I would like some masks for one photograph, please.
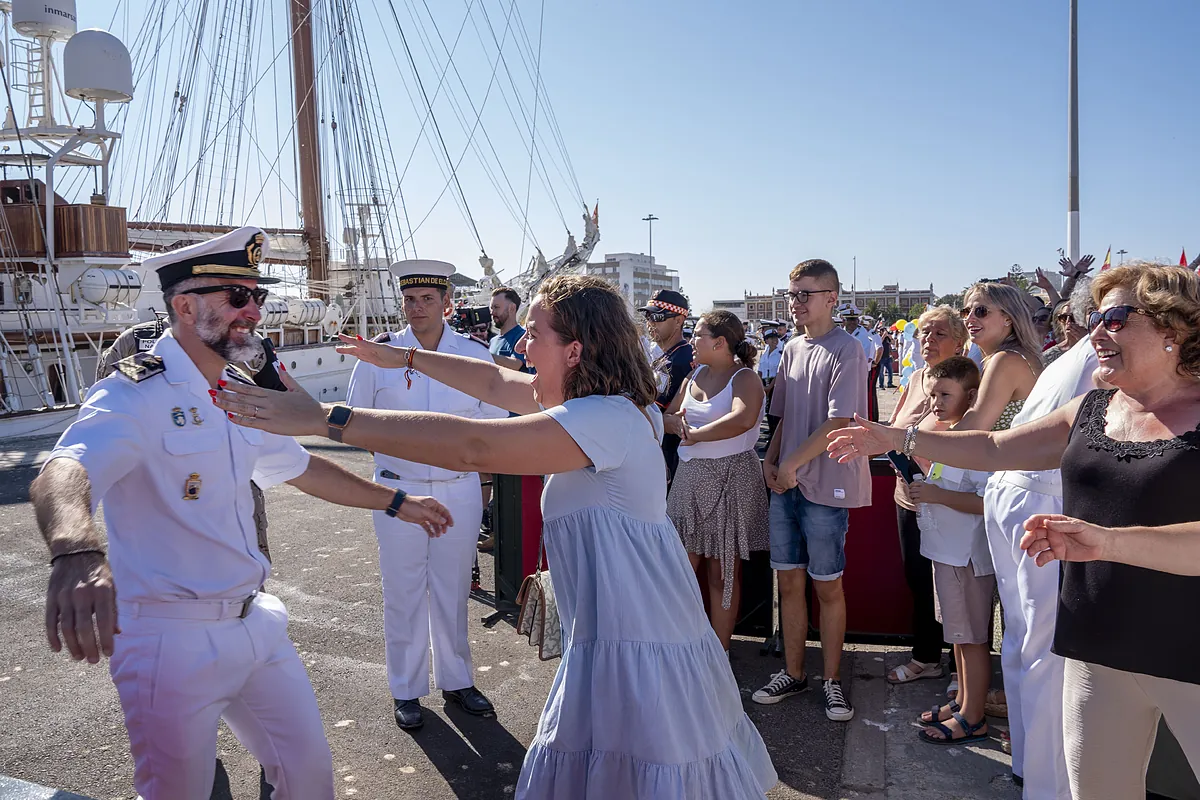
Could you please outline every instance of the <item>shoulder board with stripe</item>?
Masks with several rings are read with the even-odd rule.
[[[238,367],[231,364],[225,368],[225,375],[236,381],[244,384],[255,385],[253,378],[249,374]]]
[[[114,366],[114,371],[137,383],[156,375],[165,372],[165,365],[162,358],[148,352],[141,352],[116,362]]]

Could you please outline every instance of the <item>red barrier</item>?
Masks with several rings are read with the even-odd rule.
[[[911,635],[912,600],[904,575],[893,497],[896,477],[887,461],[871,461],[872,502],[870,506],[851,510],[846,545],[846,568],[842,577],[847,609],[847,635]],[[810,605],[810,622],[814,628],[819,628],[819,602],[812,593],[813,599]]]
[[[521,556],[522,577],[530,575],[536,570],[543,521],[541,510],[541,498],[544,486],[543,476],[521,476],[521,525],[522,547]]]

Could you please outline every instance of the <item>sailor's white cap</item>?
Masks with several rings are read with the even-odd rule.
[[[423,259],[412,259],[393,263],[389,268],[396,281],[398,288],[402,291],[408,288],[428,287],[446,289],[451,289],[450,278],[456,271],[454,265],[443,261]]]

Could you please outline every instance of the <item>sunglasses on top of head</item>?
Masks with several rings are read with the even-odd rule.
[[[219,285],[198,288],[182,292],[186,294],[195,294],[199,295],[226,292],[229,305],[237,310],[246,306],[252,298],[257,306],[262,308],[269,293],[267,289],[261,288],[251,288],[239,285]]]
[[[1102,312],[1094,311],[1089,314],[1087,330],[1092,331],[1102,323],[1107,332],[1116,332],[1122,330],[1128,322],[1130,313],[1135,313],[1150,316],[1149,312],[1139,308],[1127,305],[1118,305],[1110,308]]]
[[[646,311],[648,312],[643,312],[645,317],[651,321],[658,323],[660,323],[670,318],[677,317],[681,315],[672,312],[662,311]]]

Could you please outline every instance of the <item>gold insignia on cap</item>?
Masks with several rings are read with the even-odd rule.
[[[183,499],[188,500],[195,500],[199,499],[200,492],[202,481],[198,473],[191,473],[185,483]]]
[[[264,235],[259,233],[254,235],[246,246],[247,259],[251,265],[256,266],[261,263],[263,256]]]
[[[174,407],[171,413],[171,417],[174,424],[179,427],[184,427],[186,424],[186,418],[181,407]]]

